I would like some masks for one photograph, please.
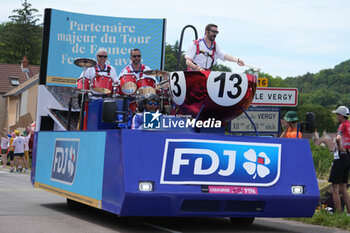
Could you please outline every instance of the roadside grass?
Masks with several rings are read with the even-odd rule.
[[[311,218],[286,218],[289,220],[297,221],[311,224],[324,226],[337,228],[346,230],[350,231],[350,216],[347,216],[346,211],[341,214],[336,213],[332,214],[324,209],[328,206],[321,204],[321,200],[325,198],[326,192],[330,193],[330,183],[327,182],[329,176],[330,170],[331,165],[333,160],[333,155],[327,147],[321,146],[317,146],[310,140],[310,145],[312,153],[316,174],[319,182],[320,196],[320,201],[319,205],[314,214]],[[350,194],[350,190],[348,190],[349,195]]]
[[[350,231],[350,216],[347,216],[346,213],[339,214],[335,213],[336,214],[331,214],[324,210],[320,210],[322,211],[316,211],[313,216],[314,217],[308,218],[288,218],[288,220],[298,221],[311,224],[324,226],[337,228],[346,230]]]

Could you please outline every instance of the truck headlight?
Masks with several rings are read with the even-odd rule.
[[[302,194],[304,193],[304,186],[300,185],[293,185],[292,187],[291,185],[291,190],[292,194],[297,194],[295,195]]]
[[[140,181],[139,184],[139,191],[148,192],[154,191],[154,182],[150,181]]]

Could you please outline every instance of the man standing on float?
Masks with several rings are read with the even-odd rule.
[[[213,24],[208,24],[205,28],[205,37],[194,41],[194,43],[190,46],[185,55],[186,63],[188,70],[193,71],[198,71],[211,70],[213,65],[216,64],[218,58],[219,60],[235,62],[239,65],[244,66],[245,65],[244,61],[240,59],[227,54],[216,44],[215,39],[218,33],[218,29],[217,25]]]

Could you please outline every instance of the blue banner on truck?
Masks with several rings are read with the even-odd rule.
[[[281,144],[257,143],[250,143],[226,141],[179,139],[167,139],[164,152],[161,183],[168,184],[195,184],[218,185],[271,186],[278,181],[280,173],[281,155]]]
[[[101,205],[103,176],[104,159],[101,159],[100,155],[105,153],[106,132],[40,132],[38,135],[38,142],[41,144],[37,146],[37,154],[41,155],[36,158],[35,177],[36,186],[40,186],[54,193],[65,193],[65,196],[72,196],[72,199],[82,199],[92,203],[96,203],[97,207]],[[90,143],[92,139],[94,143]],[[94,206],[95,204],[90,204]]]

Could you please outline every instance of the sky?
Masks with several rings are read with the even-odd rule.
[[[292,1],[270,0],[205,0],[197,1],[179,0],[175,1],[157,0],[149,0],[145,1],[135,0],[129,2],[117,0],[112,1],[80,0],[62,0],[53,2],[45,0],[28,0],[32,7],[39,10],[39,14],[43,15],[46,7],[65,11],[88,14],[116,17],[145,18],[163,18],[167,19],[166,32],[166,43],[172,45],[179,39],[182,29],[187,25],[193,25],[197,29],[199,37],[203,37],[205,25],[213,23],[218,25],[219,34],[216,39],[217,44],[227,53],[241,59],[248,65],[260,68],[262,72],[267,73],[275,77],[279,76],[283,78],[299,76],[308,73],[316,73],[324,69],[332,68],[342,62],[350,59],[350,0],[296,0]],[[13,9],[21,9],[22,0],[14,0],[1,2],[0,23],[8,21]],[[182,50],[185,52],[194,39],[194,34],[192,30],[185,30]],[[244,71],[248,67],[240,67],[234,63],[225,61],[220,63],[230,67],[233,72],[239,73]]]

